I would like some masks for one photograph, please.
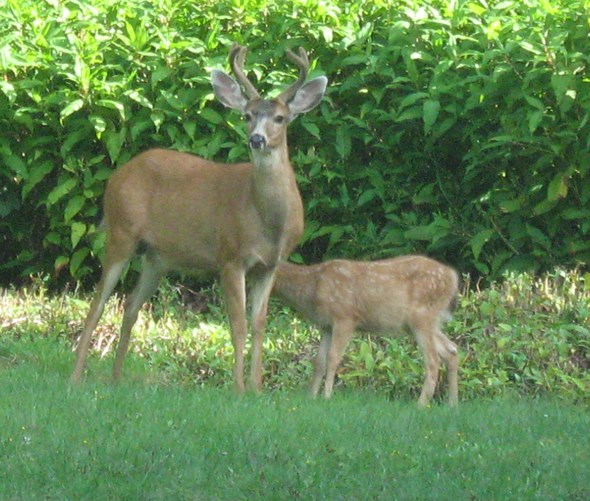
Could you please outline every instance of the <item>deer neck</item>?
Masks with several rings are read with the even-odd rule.
[[[291,263],[283,262],[279,265],[275,278],[274,289],[276,294],[292,307],[302,312],[311,318],[316,318],[314,305],[316,294],[318,273],[314,267],[310,267],[298,266]]]
[[[284,147],[273,148],[262,152],[252,151],[253,170],[252,185],[255,205],[265,227],[267,236],[273,240],[278,240],[285,232],[289,232],[291,226],[297,223],[297,218],[302,220],[303,216],[299,209],[301,201],[293,170],[289,161],[286,144]]]

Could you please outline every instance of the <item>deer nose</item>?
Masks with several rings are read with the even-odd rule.
[[[265,147],[266,145],[266,138],[260,134],[252,134],[249,141],[251,149],[261,149]]]

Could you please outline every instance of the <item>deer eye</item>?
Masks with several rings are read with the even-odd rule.
[[[250,122],[252,121],[252,117],[253,118],[251,113],[245,113],[244,116],[245,121],[249,123]]]
[[[280,124],[284,123],[285,119],[285,117],[281,115],[278,115],[274,117],[274,121],[276,124]]]

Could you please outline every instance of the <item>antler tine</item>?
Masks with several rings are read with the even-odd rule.
[[[295,95],[296,93],[306,80],[309,68],[309,62],[307,54],[304,48],[300,47],[299,50],[299,56],[290,50],[286,50],[287,57],[299,67],[300,71],[298,79],[288,88],[279,95],[278,99],[287,104]]]
[[[247,48],[234,43],[230,51],[229,59],[234,73],[238,81],[242,86],[249,99],[259,98],[260,96],[254,86],[245,75],[243,71],[243,68],[247,51]]]

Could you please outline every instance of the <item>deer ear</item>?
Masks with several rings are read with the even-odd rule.
[[[307,112],[309,111],[319,104],[325,92],[328,81],[325,76],[320,76],[308,82],[301,87],[287,104],[291,114],[291,119],[295,118],[298,114]]]
[[[213,70],[211,79],[214,92],[217,98],[221,103],[230,108],[235,109],[241,112],[244,112],[248,101],[244,96],[238,83],[224,72],[217,70]]]

